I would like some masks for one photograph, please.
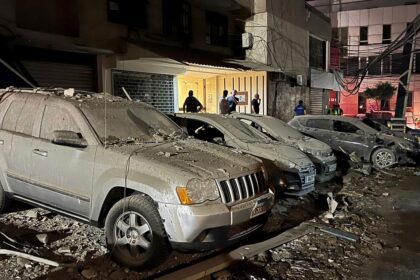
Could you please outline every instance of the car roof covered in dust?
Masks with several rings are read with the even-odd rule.
[[[345,117],[346,116],[328,115],[304,115],[300,116],[295,116],[294,118],[299,120],[300,119],[325,119],[330,120],[345,121],[353,123],[355,123],[359,122],[359,120],[355,118]]]

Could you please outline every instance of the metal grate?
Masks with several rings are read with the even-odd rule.
[[[251,198],[267,190],[267,186],[265,182],[264,177],[261,171],[256,173],[250,174],[243,176],[222,181],[219,182],[219,187],[222,199],[223,202],[227,204],[237,202]]]

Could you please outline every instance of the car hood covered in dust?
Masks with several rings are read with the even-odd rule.
[[[285,142],[289,145],[295,146],[296,147],[303,151],[311,150],[314,151],[326,152],[330,152],[332,151],[329,145],[326,144],[316,139],[308,137],[304,137],[299,139],[294,139],[290,138]]]
[[[136,151],[136,154],[132,156],[131,161],[130,168],[145,168],[154,170],[156,175],[171,180],[173,176],[178,177],[185,177],[185,179],[195,178],[206,179],[210,178],[217,179],[225,178],[249,172],[255,172],[261,168],[261,161],[256,158],[246,155],[234,152],[227,148],[201,141],[192,139],[179,140],[179,141],[142,145],[134,145],[114,146],[110,147],[113,151],[128,155]]]
[[[289,162],[301,167],[307,166],[312,164],[311,160],[302,152],[293,147],[273,142],[251,142],[246,144],[248,144],[248,148],[252,153],[253,155],[268,159],[274,161],[278,162],[287,166],[289,166]]]

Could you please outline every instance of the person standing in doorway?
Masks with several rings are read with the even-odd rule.
[[[225,89],[223,92],[223,95],[219,102],[219,113],[223,115],[224,115],[229,113],[229,107],[227,99],[228,93],[227,89],[226,91]]]
[[[306,114],[306,110],[304,105],[303,104],[303,100],[299,100],[298,104],[295,108],[294,110],[295,114],[295,116],[299,116],[304,115]]]
[[[183,106],[183,111],[184,113],[187,112],[195,113],[200,112],[203,108],[203,106],[198,99],[193,96],[193,92],[191,89],[188,94],[189,95],[185,100]]]
[[[257,92],[254,96],[254,97],[251,102],[251,104],[252,112],[256,114],[259,114],[260,110],[260,106],[261,100],[258,93]]]
[[[229,113],[234,112],[236,112],[236,106],[239,102],[239,100],[236,96],[237,92],[236,90],[233,90],[231,96],[230,95],[227,99],[229,109],[228,111]]]

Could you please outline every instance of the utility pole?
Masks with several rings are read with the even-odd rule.
[[[412,40],[408,40],[405,44],[403,48],[403,57],[401,60],[402,68],[399,80],[398,90],[397,95],[397,99],[395,111],[395,118],[405,118],[406,107],[407,101],[407,92],[408,92],[411,75],[414,53],[415,42],[417,33],[417,25],[415,28],[412,21],[407,28],[406,34],[410,34],[414,29],[414,35]]]

